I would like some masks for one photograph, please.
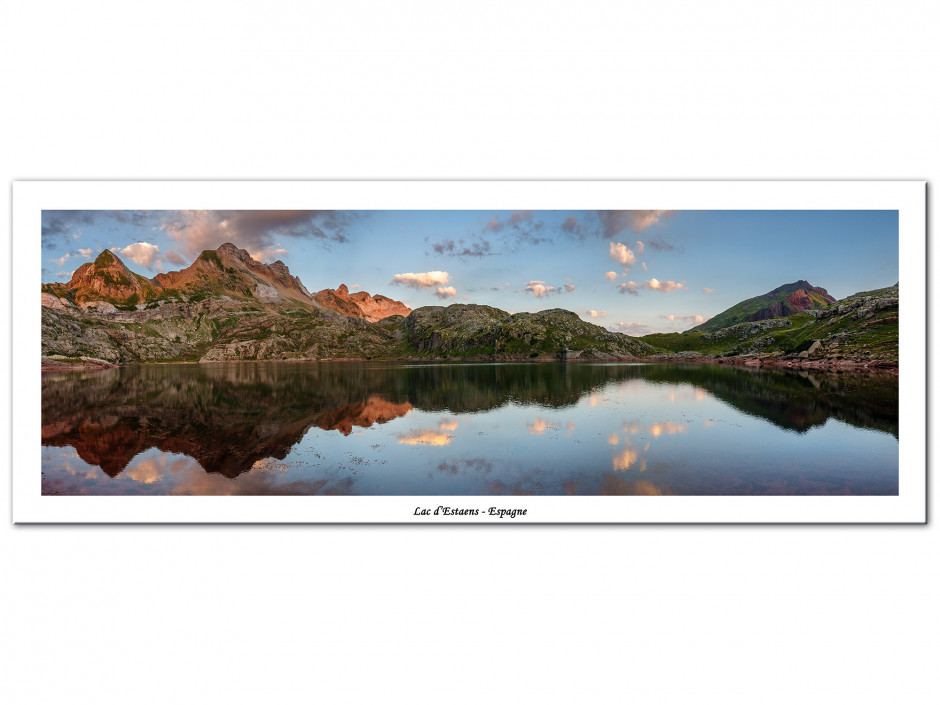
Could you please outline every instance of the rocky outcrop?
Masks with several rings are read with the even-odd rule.
[[[771,318],[771,319],[755,322],[747,322],[733,325],[723,329],[710,333],[703,334],[702,338],[707,341],[732,340],[732,339],[742,341],[764,331],[781,328],[792,327],[792,322],[787,318]]]
[[[417,309],[405,319],[408,340],[423,354],[442,357],[489,356],[495,359],[558,359],[564,348],[580,350],[582,358],[601,359],[626,359],[640,357],[653,352],[652,347],[636,339],[583,321],[574,313],[559,308],[535,313],[510,314],[494,307],[469,304],[457,304],[446,307],[425,307]]]
[[[69,311],[69,309],[75,310],[75,305],[66,298],[61,298],[51,293],[42,292],[41,297],[41,305],[56,311],[64,313]]]
[[[338,312],[346,316],[358,318],[366,318],[365,312],[354,302],[350,300],[345,286],[341,285],[337,290],[327,289],[322,290],[313,295],[314,300],[324,307]]]
[[[406,316],[413,310],[401,302],[378,294],[373,296],[365,292],[357,292],[350,295],[350,297],[363,311],[367,320],[375,321],[395,315]]]
[[[349,289],[345,284],[341,284],[337,289],[325,289],[316,293],[313,297],[317,302],[326,307],[348,316],[359,318],[374,322],[396,315],[407,316],[412,310],[403,303],[381,295],[372,296],[367,292],[357,292],[350,294]]]
[[[898,288],[896,286],[891,288],[869,292],[861,292],[840,301],[836,305],[820,311],[816,313],[817,319],[830,319],[850,314],[856,319],[871,319],[877,312],[896,310],[899,304]]]

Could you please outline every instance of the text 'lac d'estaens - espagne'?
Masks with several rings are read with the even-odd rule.
[[[457,508],[442,505],[434,509],[428,508],[415,507],[414,516],[478,516],[482,514],[487,515],[501,519],[506,518],[512,519],[527,515],[527,509],[504,509],[493,507],[489,507],[486,511],[474,508]]]

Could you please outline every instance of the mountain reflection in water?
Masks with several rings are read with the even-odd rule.
[[[897,493],[898,386],[896,376],[751,370],[714,365],[570,364],[427,364],[351,363],[261,363],[133,366],[106,370],[43,373],[42,383],[42,445],[48,448],[72,448],[80,463],[63,451],[44,451],[43,493],[182,492],[197,494],[319,494],[710,494]],[[878,466],[853,474],[846,467],[827,476],[825,468],[858,437],[870,438],[878,430]],[[824,448],[798,439],[814,429],[829,433],[829,419],[840,421],[837,446]],[[766,437],[791,455],[785,466],[805,466],[795,474],[759,454]],[[428,457],[428,453],[461,453],[461,457]],[[723,442],[706,441],[708,432]]]

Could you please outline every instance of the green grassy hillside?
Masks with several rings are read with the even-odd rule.
[[[682,333],[647,335],[640,339],[665,353],[690,352],[719,357],[754,354],[800,357],[819,358],[896,361],[898,357],[898,286],[873,291],[861,292],[814,311],[766,320],[736,323],[714,331],[693,330]]]
[[[804,310],[811,310],[824,307],[835,301],[823,288],[815,287],[803,279],[790,284],[783,285],[765,294],[740,302],[690,330],[705,332],[715,331],[743,322],[763,320],[792,315]]]

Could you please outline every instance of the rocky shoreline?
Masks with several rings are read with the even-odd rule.
[[[491,355],[454,357],[405,357],[392,359],[355,357],[270,359],[253,360],[185,361],[160,361],[113,363],[103,360],[63,361],[43,358],[41,372],[106,369],[144,364],[210,364],[220,362],[227,364],[237,364],[263,362],[293,363],[324,362],[374,362],[481,363],[538,362],[542,363],[561,362],[576,364],[585,362],[678,363],[693,363],[779,369],[872,372],[898,374],[899,366],[897,360],[866,360],[784,357],[745,355],[722,358],[684,353],[670,355],[656,355],[648,357],[582,357],[564,361],[554,357],[495,357]]]
[[[112,363],[101,360],[65,361],[43,358],[41,371],[84,370],[103,369],[144,365],[169,365],[240,364],[264,362],[286,363],[335,362],[396,362],[459,363],[463,362],[478,363],[482,362],[497,363],[528,362],[550,363],[555,362],[649,362],[647,359],[634,357],[596,357],[565,360],[555,357],[495,357],[491,355],[482,356],[438,357],[421,357],[411,356],[396,358],[342,357],[320,358],[283,358],[182,361],[158,360]]]
[[[102,360],[92,359],[87,359],[79,361],[65,361],[47,358],[43,358],[41,362],[41,371],[46,372],[72,370],[84,370],[107,369],[119,367],[121,365]]]

